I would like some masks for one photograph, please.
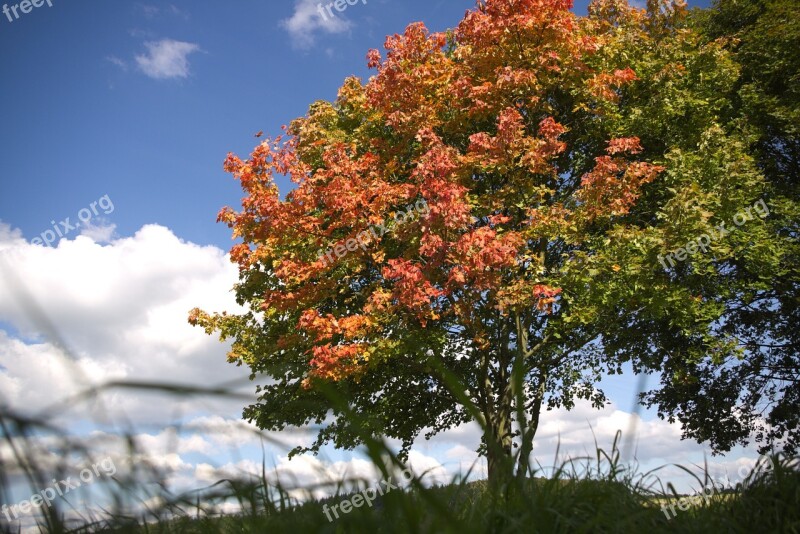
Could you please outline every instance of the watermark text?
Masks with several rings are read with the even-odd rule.
[[[99,478],[102,474],[108,477],[113,476],[117,471],[112,459],[107,457],[100,462],[80,471],[75,480],[71,476],[61,481],[53,479],[52,485],[33,495],[29,499],[10,506],[5,504],[0,507],[0,511],[8,521],[12,520],[11,516],[19,520],[19,514],[29,514],[33,508],[38,508],[44,505],[48,506],[55,500],[57,496],[61,497],[84,484],[88,484],[94,481],[95,477]]]

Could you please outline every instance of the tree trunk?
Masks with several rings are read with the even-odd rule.
[[[490,487],[500,487],[513,478],[513,470],[511,424],[510,412],[499,406],[496,414],[488,414],[487,420],[488,424],[487,431],[485,436],[487,451],[488,475]]]
[[[547,373],[543,370],[539,376],[539,384],[536,395],[531,406],[530,421],[520,421],[520,427],[524,429],[521,436],[521,441],[520,452],[517,464],[517,477],[522,479],[528,476],[530,469],[530,455],[532,452],[534,438],[538,429],[542,405],[546,387]]]
[[[509,377],[504,371],[504,366],[502,361],[494,381],[489,378],[488,371],[488,363],[489,359],[488,354],[484,361],[484,397],[486,401],[483,407],[485,424],[485,432],[484,439],[487,452],[488,474],[490,486],[495,487],[501,486],[513,478],[512,441],[512,395]],[[498,394],[495,401],[495,391]]]
[[[528,339],[527,330],[520,316],[516,314],[515,321],[516,332],[515,350],[498,350],[496,372],[490,379],[491,354],[487,352],[482,359],[483,388],[483,399],[482,408],[485,424],[485,432],[484,439],[486,448],[489,484],[495,488],[502,487],[514,480],[516,462],[516,477],[521,481],[529,475],[529,459],[533,446],[533,440],[539,425],[541,407],[544,398],[548,373],[546,368],[538,367],[538,385],[530,406],[530,414],[526,410],[528,400],[525,391],[525,379],[529,369],[528,359],[545,340],[532,349],[528,349]],[[519,456],[515,460],[513,452],[513,416],[516,412],[517,425],[520,436]],[[509,348],[513,346],[510,338],[505,345]],[[498,341],[503,338],[503,331],[498,334]]]

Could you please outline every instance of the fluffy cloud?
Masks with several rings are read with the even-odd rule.
[[[97,243],[110,243],[116,231],[116,225],[102,222],[96,222],[91,221],[81,227],[81,234],[88,237]]]
[[[136,64],[142,72],[151,78],[158,79],[185,78],[189,76],[189,68],[188,55],[201,49],[197,44],[167,39],[161,41],[144,43],[147,50],[146,54],[135,56]]]
[[[319,0],[296,0],[293,14],[290,18],[282,20],[280,24],[289,33],[293,47],[299,49],[307,49],[313,46],[315,42],[315,37],[318,32],[333,34],[343,33],[351,29],[353,23],[343,18],[340,14],[336,14],[332,17],[325,12],[321,12],[317,6],[321,5]]]
[[[225,362],[226,346],[187,323],[188,311],[196,306],[214,310],[239,310],[230,290],[237,278],[237,269],[217,247],[202,247],[181,241],[166,228],[150,224],[129,238],[119,239],[104,247],[86,235],[62,240],[56,248],[30,245],[6,226],[0,226],[0,269],[5,269],[0,284],[0,321],[12,326],[16,337],[0,330],[0,398],[6,404],[32,415],[89,388],[112,380],[167,382],[205,388],[240,379],[249,393],[252,389],[245,372]],[[208,413],[211,400],[162,396],[135,391],[112,390],[100,398],[105,415],[123,417],[134,422],[157,422],[176,415],[168,410],[191,414]],[[239,399],[216,403],[222,414],[235,415],[245,401]],[[78,413],[87,407],[75,406]]]

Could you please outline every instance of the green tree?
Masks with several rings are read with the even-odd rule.
[[[800,444],[800,253],[798,246],[800,167],[800,83],[800,4],[795,0],[719,0],[711,10],[694,14],[694,25],[701,30],[705,40],[716,42],[732,53],[740,75],[724,96],[731,104],[721,116],[725,128],[745,142],[744,152],[750,154],[767,181],[764,195],[772,209],[765,221],[771,244],[765,251],[755,241],[741,243],[752,252],[772,257],[771,267],[760,273],[761,263],[748,260],[747,248],[718,267],[725,276],[719,281],[736,290],[723,302],[725,310],[720,319],[719,329],[736,341],[742,354],[717,360],[707,356],[693,361],[669,362],[660,387],[643,396],[650,405],[658,405],[663,416],[682,421],[685,437],[708,441],[714,451],[721,452],[754,439],[763,453],[777,447],[793,454]],[[691,377],[685,380],[673,380],[675,374]]]

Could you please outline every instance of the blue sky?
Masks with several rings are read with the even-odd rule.
[[[369,76],[364,58],[368,49],[381,47],[386,34],[402,31],[408,21],[424,20],[433,30],[455,25],[472,1],[392,2],[375,0],[350,7],[334,21],[323,22],[312,5],[309,20],[300,15],[292,33],[285,27],[296,12],[293,2],[182,2],[153,6],[136,2],[68,2],[54,0],[12,22],[0,17],[0,93],[6,103],[0,128],[2,143],[0,210],[3,219],[33,237],[47,228],[50,220],[67,216],[106,193],[116,206],[113,221],[120,235],[130,235],[145,223],[165,224],[186,240],[228,247],[228,230],[213,223],[220,206],[238,201],[239,192],[221,167],[228,150],[246,155],[255,144],[254,132],[280,133],[280,126],[305,113],[309,104],[318,99],[333,99],[345,75]],[[158,53],[173,60],[153,65],[145,60]]]
[[[229,246],[227,229],[213,223],[220,206],[237,203],[240,193],[220,168],[228,150],[245,155],[254,147],[254,132],[280,133],[280,126],[305,113],[310,102],[333,98],[346,75],[369,76],[364,57],[369,48],[381,48],[385,35],[402,31],[407,23],[422,19],[433,31],[453,27],[474,2],[470,0],[372,0],[349,7],[334,20],[321,21],[313,2],[307,0],[305,11],[292,1],[177,2],[166,4],[120,1],[114,2],[52,0],[11,22],[0,15],[0,93],[3,102],[0,124],[0,216],[30,238],[47,229],[51,220],[60,220],[107,193],[116,205],[113,221],[120,235],[130,235],[147,222],[166,225],[182,238],[197,243]],[[577,2],[575,11],[585,12],[585,2]]]
[[[245,371],[225,364],[225,347],[186,324],[186,312],[193,307],[236,311],[230,290],[237,273],[224,256],[231,244],[229,229],[214,222],[223,205],[237,206],[242,192],[221,167],[229,150],[245,156],[257,142],[254,133],[274,134],[317,99],[332,100],[346,75],[369,76],[364,58],[369,48],[381,48],[386,34],[401,32],[411,21],[422,20],[434,31],[454,26],[473,4],[472,0],[368,0],[323,21],[313,0],[153,3],[51,0],[11,21],[0,13],[0,249],[26,283],[24,293],[0,281],[0,403],[34,414],[85,385],[111,379],[170,379],[205,385],[244,378],[244,391],[253,392]],[[188,486],[237,469],[260,468],[261,446],[257,439],[234,432],[243,401],[178,402],[171,399],[116,393],[105,398],[110,410],[128,415],[146,448],[166,466],[176,485]],[[629,376],[607,380],[614,405],[599,413],[580,406],[574,413],[548,412],[541,430],[543,459],[552,454],[559,439],[580,451],[594,446],[589,424],[608,446],[617,427],[626,427],[637,379]],[[646,412],[639,428],[639,444],[647,464],[703,462],[704,447],[679,440],[679,430]],[[467,427],[418,447],[417,466],[438,466],[450,473],[474,460],[477,432]],[[61,413],[55,422],[86,440],[117,436],[121,430],[96,418],[85,405]],[[29,296],[38,302],[73,351],[74,363],[65,358],[18,303]],[[321,469],[365,468],[353,453],[327,450]],[[719,464],[721,469],[739,466],[753,450],[739,450]],[[55,226],[66,236],[51,235],[53,248],[31,243]],[[190,427],[177,442],[165,427],[179,420]],[[287,468],[280,448],[270,448],[277,465],[309,475],[306,468]],[[124,460],[118,450],[109,445],[108,454]],[[72,229],[81,217],[89,223]]]

